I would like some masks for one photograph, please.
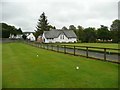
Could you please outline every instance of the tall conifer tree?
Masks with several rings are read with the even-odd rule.
[[[40,35],[42,35],[44,31],[48,31],[49,29],[49,25],[47,24],[49,24],[46,16],[45,15],[44,11],[40,16],[39,20],[38,18],[38,23],[36,28],[37,30],[36,29],[35,34],[36,38]]]

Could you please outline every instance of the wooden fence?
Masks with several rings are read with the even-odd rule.
[[[81,46],[64,45],[50,44],[43,44],[31,42],[27,41],[29,42],[24,42],[26,43],[36,47],[45,49],[54,51],[59,52],[66,54],[70,54],[76,56],[83,56],[89,58],[100,59],[98,60],[108,61],[116,63],[120,63],[119,57],[120,55],[120,49],[106,48],[95,47]]]

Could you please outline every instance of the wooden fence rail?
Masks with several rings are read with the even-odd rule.
[[[120,63],[119,59],[117,60],[110,60],[106,59],[109,58],[107,57],[111,55],[111,57],[114,56],[112,57],[117,56],[115,57],[116,59],[118,55],[119,58],[119,52],[117,53],[109,53],[108,55],[107,50],[113,50],[120,51],[120,49],[106,48],[95,47],[81,46],[76,46],[62,45],[56,45],[50,44],[52,45],[48,44],[39,44],[31,42],[24,42],[26,43],[36,47],[45,49],[55,51],[57,52],[61,52],[65,54],[71,54],[75,56],[77,55],[84,56],[88,58],[91,58],[89,57],[94,58],[101,60],[113,62],[118,63]],[[101,55],[101,58],[97,57],[93,57],[89,54],[93,53],[94,51],[94,54],[100,54],[97,56]],[[91,48],[96,49],[100,49],[103,51],[91,50]],[[84,55],[78,54],[80,52],[84,53]]]

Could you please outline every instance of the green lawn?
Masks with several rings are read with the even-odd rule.
[[[39,49],[35,47],[30,46],[25,44],[19,43],[10,43],[8,44],[3,44],[3,57],[2,61],[3,69],[3,78],[2,76],[3,82],[3,88],[113,88],[118,87],[118,64],[114,64],[114,63],[100,61],[86,58],[59,53],[51,51],[48,51],[43,49]],[[78,66],[81,68],[78,70],[76,70],[75,67]],[[37,54],[39,55],[37,58]]]
[[[2,87],[2,44],[0,42],[0,90]]]

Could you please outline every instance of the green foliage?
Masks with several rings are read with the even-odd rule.
[[[75,26],[74,25],[70,25],[69,28],[69,30],[73,30],[77,36],[77,30]]]
[[[44,31],[49,31],[49,27],[51,27],[47,24],[49,24],[46,16],[45,15],[44,11],[40,16],[39,20],[38,18],[38,23],[36,28],[37,30],[35,31],[35,35],[36,39],[39,35],[42,35]]]
[[[27,38],[27,37],[24,33],[22,37],[25,41]]]
[[[48,25],[49,30],[54,29],[56,29],[56,27],[51,25]]]
[[[23,34],[22,30],[21,29],[20,27],[17,31],[17,34]]]
[[[90,27],[85,29],[81,26],[78,26],[77,29],[74,25],[70,25],[69,28],[69,30],[73,30],[77,36],[78,42],[96,42],[96,33],[95,28],[90,28]]]
[[[62,29],[63,30],[68,30],[67,27],[63,26]]]
[[[78,26],[77,29],[74,25],[70,25],[69,27],[69,30],[73,30],[77,36],[78,42],[109,42],[107,43],[112,42],[107,40],[111,40],[112,38],[113,42],[117,43],[120,42],[120,29],[119,31],[120,27],[120,20],[116,19],[118,20],[114,20],[112,26],[111,24],[111,28],[112,29],[108,30],[108,27],[103,25],[101,25],[101,27],[96,30],[94,29],[96,28],[88,28],[84,29],[82,26]],[[67,30],[67,29],[65,26],[61,29],[66,30]],[[95,40],[97,39],[101,39],[101,41]]]
[[[83,33],[84,37],[83,42],[88,42],[86,43],[92,42],[96,42],[96,37],[95,28],[93,28],[89,27],[89,28],[84,29],[84,35]]]
[[[69,30],[76,30],[76,27],[74,25],[70,25],[69,28]]]
[[[17,29],[17,28],[14,27],[16,26],[12,26],[5,23],[0,23],[1,29],[1,34],[3,35],[0,35],[1,36],[3,37],[1,38],[9,38],[10,34],[17,35],[18,34],[22,34],[22,32],[21,28]]]
[[[117,20],[114,20],[112,24],[110,29],[111,31],[111,36],[113,40],[113,42],[118,42],[116,43],[120,42],[120,20],[116,19]]]
[[[76,33],[78,40],[78,41],[83,42],[84,40],[84,30],[83,32],[84,28],[82,26],[78,26],[78,30],[77,28]]]
[[[10,34],[10,31],[6,29],[3,28],[2,31],[2,38],[9,38]]]
[[[82,26],[78,26],[77,29],[74,25],[70,25],[69,28],[69,30],[73,30],[77,36],[78,43],[79,42],[83,42],[84,36],[84,31],[82,30],[84,30]]]
[[[111,37],[110,35],[110,31],[109,31],[107,26],[102,25],[100,26],[102,27],[98,28],[97,33],[97,38],[103,40],[103,41],[111,39],[110,37]]]

